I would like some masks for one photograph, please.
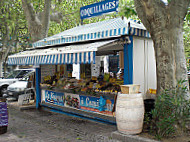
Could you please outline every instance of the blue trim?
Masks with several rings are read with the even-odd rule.
[[[102,31],[102,37],[104,37],[104,31]]]
[[[122,34],[121,33],[121,28],[119,28],[118,31],[118,35]]]
[[[90,37],[90,34],[87,34],[87,39],[91,38]]]
[[[84,52],[84,65],[86,62],[86,52]]]
[[[125,33],[126,28],[124,26],[123,31],[123,36]]]
[[[41,91],[40,87],[41,77],[41,69],[40,68],[36,68],[36,108],[39,108],[39,104],[41,103]]]
[[[114,29],[114,35],[116,35],[116,30],[118,29]]]
[[[109,31],[109,35],[111,38],[112,34],[112,30]]]
[[[96,53],[97,52],[93,51],[93,64],[95,64],[95,57]]]
[[[91,63],[91,57],[90,56],[91,52],[88,52],[88,63]]]
[[[86,33],[84,36],[84,40],[86,40]]]
[[[96,33],[94,33],[94,38],[96,38]]]
[[[106,35],[105,35],[107,38],[108,34],[108,30],[106,30]]]
[[[79,62],[81,65],[82,61],[82,53],[79,53]]]
[[[100,38],[100,32],[98,32],[98,38]]]
[[[71,53],[71,64],[73,64],[73,53]]]
[[[98,117],[94,117],[89,115],[84,115],[80,113],[72,112],[67,112],[62,109],[57,107],[51,106],[45,104],[41,104],[41,106],[46,107],[50,109],[50,111],[63,114],[70,116],[72,116],[83,119],[96,121],[97,122],[105,123],[107,124],[116,125],[116,122],[104,119]]]
[[[62,62],[62,54],[60,54],[60,57],[59,64],[63,63]]]
[[[57,55],[51,55],[53,56],[52,59],[53,57],[52,64],[56,64],[55,60],[55,56]]]
[[[129,36],[129,38],[131,42],[130,44],[124,44],[124,84],[133,84],[133,37],[131,36]]]
[[[69,62],[70,53],[67,54],[67,59],[66,63],[70,63]]]
[[[65,64],[66,56],[66,54],[64,54],[63,60],[63,64]]]

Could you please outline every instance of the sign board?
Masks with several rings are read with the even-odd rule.
[[[73,71],[73,65],[71,64],[67,64],[67,71]]]
[[[117,12],[118,10],[119,0],[107,0],[105,1],[101,1],[103,2],[96,3],[82,7],[80,9],[80,15],[81,19],[84,19],[97,16],[107,13],[113,12]]]
[[[109,72],[117,73],[119,70],[119,56],[117,55],[113,56],[109,56]]]
[[[100,99],[99,97],[95,97],[87,96],[80,95],[80,109],[83,110],[87,111],[94,112],[102,113],[108,115],[112,115],[112,111],[114,103],[114,100],[112,99],[103,98],[105,99],[105,105],[101,106]],[[102,109],[100,108],[103,107]]]
[[[65,92],[64,99],[65,97],[64,102],[65,107],[71,107],[78,108],[79,110],[80,106],[80,99],[79,95],[76,94],[66,93]]]
[[[3,126],[8,126],[8,115],[7,106],[6,102],[0,102],[0,127]]]
[[[57,92],[45,90],[45,102],[50,103],[55,105],[64,106],[64,93]]]
[[[32,100],[32,96],[33,94],[32,93],[28,93],[28,94],[19,95],[18,101],[18,105],[25,105],[30,104],[31,100]]]
[[[107,97],[100,97],[88,96],[75,94],[69,93],[60,93],[52,91],[46,90],[44,90],[45,96],[45,102],[48,103],[60,106],[68,107],[76,109],[79,109],[85,111],[91,112],[95,112],[103,114],[112,116],[112,111],[114,104],[114,100]],[[101,103],[103,99],[104,103],[104,104]]]

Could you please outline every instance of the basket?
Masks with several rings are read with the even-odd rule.
[[[124,94],[135,94],[139,92],[140,85],[133,84],[131,85],[120,85],[121,89],[121,93]]]

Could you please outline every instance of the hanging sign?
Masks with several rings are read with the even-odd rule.
[[[112,55],[114,56],[109,56],[109,72],[117,73],[119,70],[119,56],[117,55]]]
[[[96,3],[82,7],[80,9],[80,15],[81,19],[84,19],[97,16],[107,13],[113,12],[117,12],[118,10],[119,0],[107,0],[105,1],[101,1],[103,2]]]

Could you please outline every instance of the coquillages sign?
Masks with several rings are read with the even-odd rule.
[[[80,9],[80,15],[81,19],[84,19],[97,16],[107,13],[118,11],[119,0],[107,0],[105,1],[101,1],[103,2],[96,3],[82,7]]]

